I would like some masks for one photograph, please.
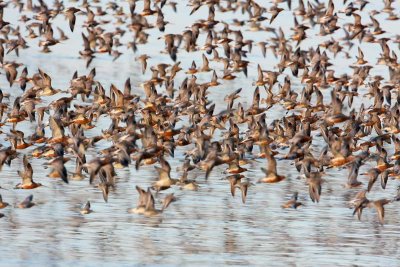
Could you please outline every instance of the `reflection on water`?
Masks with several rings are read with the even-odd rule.
[[[309,200],[307,186],[289,162],[278,160],[278,168],[288,177],[283,183],[268,185],[252,185],[249,190],[246,204],[242,204],[240,196],[231,197],[228,182],[224,179],[223,168],[216,167],[207,182],[202,171],[193,171],[188,178],[196,178],[200,185],[199,192],[182,191],[174,187],[167,192],[174,192],[178,200],[169,207],[160,217],[148,218],[127,213],[127,209],[135,206],[138,198],[135,185],[146,187],[157,178],[153,166],[143,167],[138,172],[132,167],[118,171],[117,186],[110,194],[109,203],[103,203],[101,192],[86,181],[72,181],[67,185],[47,177],[48,170],[44,170],[43,164],[46,160],[33,160],[34,180],[46,185],[33,191],[35,207],[25,210],[10,208],[1,210],[7,217],[0,219],[1,246],[0,261],[1,266],[52,265],[56,266],[131,265],[142,264],[172,266],[179,265],[272,265],[276,266],[367,265],[399,266],[398,249],[400,244],[398,220],[400,213],[396,205],[386,205],[385,226],[379,226],[374,211],[366,211],[361,222],[355,219],[346,204],[358,190],[343,189],[348,170],[331,169],[325,175],[321,203],[315,204]],[[11,53],[10,57],[26,64],[31,74],[39,67],[51,75],[55,87],[66,89],[75,70],[81,74],[88,73],[84,62],[76,57],[81,48],[80,29],[76,26],[76,31],[69,40],[53,48],[50,54],[39,53],[36,44],[20,53],[19,59]],[[142,77],[140,64],[132,59],[135,57],[129,49],[121,48],[124,53],[114,64],[108,55],[97,56],[92,63],[97,72],[96,78],[107,88],[112,82],[121,89],[126,79],[130,76],[136,94],[144,95],[138,85],[150,76],[149,71]],[[248,79],[241,75],[236,79],[211,90],[210,97],[217,105],[217,111],[225,108],[224,96],[238,88],[244,88],[240,100],[246,106],[250,103],[254,88],[251,84],[256,80],[256,64],[260,63],[264,69],[271,69],[278,62],[270,53],[265,60],[255,46],[253,53],[248,55],[251,62]],[[14,206],[31,192],[11,189],[20,181],[15,171],[22,167],[22,156],[12,162],[11,167],[5,166],[0,174],[0,184],[6,190],[0,190],[3,199]],[[171,63],[168,55],[158,53],[163,47],[163,40],[156,40],[161,34],[156,30],[150,30],[150,43],[139,47],[139,53],[150,54],[149,66],[162,62]],[[178,17],[167,6],[164,11],[166,18],[173,16],[166,32],[180,33],[184,28],[189,10],[185,4],[178,4]],[[282,210],[280,206],[295,191],[300,191],[300,200],[306,205],[296,210]],[[362,47],[368,61],[374,62],[381,51],[377,45],[362,43]],[[201,52],[189,53],[182,51],[178,55],[184,69],[188,69],[193,58],[201,60]],[[254,163],[246,175],[254,184],[262,175],[260,169],[264,164],[264,160]],[[348,61],[341,54],[332,60],[338,74],[349,72]],[[288,30],[293,24],[289,11],[285,11],[273,22]],[[3,74],[0,80],[2,90],[11,94],[11,100],[20,93],[16,85],[10,89]],[[172,170],[181,165],[184,149],[178,147],[174,158],[169,158]],[[94,136],[109,126],[108,119],[100,119],[96,128],[88,131],[86,136]],[[267,122],[282,117],[286,111],[279,106],[268,111]],[[244,38],[256,41],[265,40],[264,32],[243,31]],[[378,190],[373,195],[394,195],[398,182],[390,180],[386,191]],[[86,216],[79,214],[80,206],[87,201],[91,201],[94,212]],[[6,20],[18,24],[15,11],[9,7],[4,14]],[[396,34],[396,22],[383,21],[381,27]],[[201,9],[190,18],[192,22],[207,15],[207,10]],[[20,123],[17,129],[29,132],[35,131],[30,123]],[[52,23],[64,29],[68,27],[61,15]],[[301,47],[308,48],[323,37],[317,37],[312,40],[305,40]],[[229,21],[240,14],[223,13],[224,20]],[[376,74],[387,75],[385,67],[378,67],[373,70]],[[198,75],[199,82],[208,81],[210,75]],[[59,96],[47,97],[41,105],[46,105]],[[109,144],[103,141],[98,143],[96,149],[106,148]],[[97,150],[89,150],[88,159],[97,156]],[[211,62],[212,67],[218,68],[218,74],[222,74],[221,66]],[[75,164],[69,161],[66,165],[68,170],[73,170]],[[156,201],[163,198],[166,193],[159,193]],[[78,16],[77,25],[82,25],[82,16]],[[299,81],[294,81],[293,86],[302,87]],[[179,177],[180,173],[173,171],[172,177]],[[126,36],[120,40],[126,43],[130,37]],[[9,126],[4,126],[2,130],[7,133]],[[367,177],[360,177],[363,182],[367,183]],[[1,139],[3,145],[8,145],[8,141]],[[374,6],[370,4],[364,14]],[[185,77],[180,75],[177,84]],[[120,3],[126,8],[127,3]],[[204,35],[199,41],[204,42]]]

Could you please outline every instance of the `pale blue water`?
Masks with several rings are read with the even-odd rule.
[[[182,191],[174,187],[166,192],[175,192],[177,199],[159,218],[148,218],[127,213],[127,209],[135,206],[138,196],[134,186],[148,187],[157,176],[153,166],[142,167],[138,172],[132,167],[118,171],[117,188],[109,195],[109,203],[104,203],[100,190],[89,185],[88,181],[70,181],[69,186],[47,177],[48,171],[43,168],[44,160],[33,160],[34,180],[46,185],[32,191],[11,189],[20,181],[15,170],[22,168],[22,155],[0,172],[0,186],[9,190],[0,190],[4,200],[14,205],[32,192],[37,206],[26,210],[11,208],[1,210],[6,216],[0,220],[0,266],[117,266],[155,265],[164,266],[188,265],[195,266],[225,265],[294,266],[399,266],[400,228],[398,203],[386,205],[385,226],[380,226],[374,211],[366,210],[360,223],[346,204],[358,190],[344,188],[348,172],[344,170],[331,169],[326,172],[320,204],[311,203],[308,194],[308,187],[303,179],[298,179],[298,173],[289,161],[278,161],[279,172],[287,176],[285,181],[274,185],[258,184],[249,188],[246,204],[242,204],[240,197],[231,198],[228,182],[224,179],[224,167],[215,168],[208,181],[204,181],[204,172],[194,170],[188,178],[196,178],[200,185],[198,192]],[[84,19],[79,15],[73,35],[69,31],[67,22],[61,14],[53,21],[53,25],[61,26],[71,39],[53,48],[50,54],[39,53],[38,38],[30,42],[31,48],[20,52],[19,59],[12,53],[6,57],[27,64],[30,75],[40,67],[52,77],[54,88],[67,89],[75,69],[80,74],[88,73],[84,61],[78,58],[78,52],[81,48],[80,26]],[[127,77],[131,78],[134,93],[144,95],[138,85],[150,77],[149,70],[143,77],[140,65],[133,58],[144,53],[150,55],[149,66],[162,62],[173,64],[168,55],[159,53],[164,47],[163,41],[156,38],[162,35],[157,29],[147,31],[150,35],[148,44],[139,46],[139,52],[135,55],[123,46],[119,50],[125,53],[115,62],[107,55],[97,55],[90,67],[96,67],[97,78],[107,89],[112,82],[121,89]],[[258,62],[265,70],[272,70],[277,61],[269,50],[265,60],[256,44],[248,58],[251,62],[247,79],[241,72],[234,81],[224,81],[222,86],[210,89],[210,98],[216,102],[218,111],[225,108],[224,96],[242,87],[241,103],[251,103]],[[189,9],[186,5],[187,1],[179,1],[178,14],[174,14],[168,5],[163,9],[166,19],[171,22],[164,33],[179,33],[194,20],[207,17],[207,8],[203,7],[188,20]],[[352,59],[345,59],[341,53],[332,62],[337,74],[350,73],[349,63],[355,62],[358,42],[351,51]],[[193,59],[201,66],[201,52],[189,53],[180,50],[178,57],[184,70],[189,68]],[[280,205],[297,190],[304,205],[297,210],[282,210]],[[283,11],[273,23],[283,27],[289,38],[294,19],[289,11]],[[376,185],[370,198],[393,196],[400,182],[391,179],[385,192]],[[366,58],[373,66],[380,51],[379,44],[361,44]],[[174,169],[182,164],[184,148],[178,148],[174,158],[168,158],[173,170],[172,176],[177,179],[181,174]],[[385,15],[377,15],[389,37],[399,33],[398,22],[384,21]],[[245,175],[254,183],[263,175],[260,170],[266,161],[261,159]],[[16,84],[10,89],[3,73],[0,78],[1,89],[14,97],[22,93]],[[272,35],[261,32],[243,31],[244,38],[263,42]],[[312,38],[303,42],[300,47],[307,48],[329,38],[316,37],[314,31],[307,31]],[[267,112],[268,123],[286,113],[280,106]],[[87,132],[89,137],[108,127],[108,119],[99,120],[96,128]],[[80,206],[88,200],[92,202],[93,213],[83,216],[79,213]],[[228,21],[241,16],[239,12],[222,14],[217,12],[216,19]],[[5,20],[15,23],[18,15],[10,6],[4,13]],[[369,22],[367,12],[374,8],[381,9],[381,1],[372,2],[363,13],[363,22]],[[102,140],[95,149],[89,151],[88,159],[96,155],[97,151],[110,145]],[[379,66],[371,70],[372,74],[388,75],[385,67]],[[35,129],[29,123],[20,123],[18,129],[28,132]],[[218,75],[222,75],[222,65],[211,61],[211,67],[217,68]],[[209,81],[211,73],[198,75],[199,81]],[[43,106],[60,96],[43,97]],[[295,78],[291,83],[300,90],[303,86]],[[185,76],[182,71],[175,82],[176,87]],[[74,162],[66,164],[68,171],[74,171]],[[313,149],[318,152],[320,143],[317,137]],[[130,39],[128,31],[121,41],[125,43]],[[340,23],[351,22],[353,18],[344,18]],[[334,35],[337,39],[343,36],[340,30]],[[367,177],[360,176],[360,180],[366,185]],[[7,133],[10,126],[3,126],[2,131]],[[162,199],[166,193],[160,193],[156,200]],[[341,10],[341,1],[334,1],[337,6]],[[393,6],[399,11],[400,6],[397,1]],[[138,2],[136,10],[141,10],[142,3]],[[364,166],[359,173],[366,171],[369,166]],[[0,141],[8,145],[1,134]],[[127,2],[117,1],[127,7]],[[398,47],[390,45],[398,53]],[[204,42],[204,33],[199,43]],[[34,149],[28,147],[27,154]],[[66,7],[73,4],[65,2]]]

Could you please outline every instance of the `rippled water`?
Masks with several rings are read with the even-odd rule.
[[[153,166],[144,166],[138,172],[132,167],[117,171],[118,176],[115,190],[110,193],[109,202],[105,204],[99,189],[89,185],[88,180],[72,181],[67,185],[47,177],[48,171],[43,167],[44,160],[32,160],[35,180],[45,185],[32,191],[11,189],[20,181],[15,170],[22,168],[22,156],[12,162],[11,167],[5,166],[0,174],[0,192],[4,200],[13,205],[19,202],[30,193],[34,194],[35,207],[24,210],[9,208],[2,210],[6,217],[0,219],[0,265],[5,266],[59,265],[64,266],[127,265],[220,265],[333,266],[366,265],[399,266],[400,228],[399,222],[400,212],[397,204],[386,205],[385,226],[379,225],[374,210],[366,211],[361,222],[354,217],[347,203],[359,189],[344,189],[348,171],[335,169],[327,170],[320,204],[315,204],[310,201],[306,184],[289,161],[278,161],[279,172],[287,176],[286,180],[277,184],[257,184],[249,188],[246,205],[242,203],[239,195],[234,198],[230,195],[229,184],[224,178],[224,167],[216,167],[207,182],[202,171],[191,171],[189,178],[196,178],[200,185],[198,192],[182,191],[177,188],[168,189],[167,193],[174,192],[178,199],[160,217],[148,218],[127,213],[127,209],[135,206],[138,198],[135,186],[147,187],[158,177]],[[82,74],[86,74],[85,62],[77,58],[81,45],[79,28],[84,18],[78,17],[76,31],[72,36],[62,15],[52,23],[64,29],[71,39],[53,48],[53,53],[42,55],[37,47],[37,39],[32,41],[31,48],[20,52],[19,59],[12,53],[9,57],[27,65],[30,73],[34,73],[39,67],[52,76],[54,88],[66,89],[75,70]],[[125,53],[115,62],[107,55],[96,56],[91,67],[96,67],[97,79],[107,88],[112,82],[120,89],[129,76],[134,87],[133,93],[144,95],[138,85],[150,77],[149,71],[142,77],[140,65],[133,59],[139,54],[146,53],[150,55],[149,66],[162,62],[172,63],[168,55],[159,53],[163,48],[163,41],[156,38],[162,35],[156,30],[150,30],[150,43],[140,47],[137,55],[123,47],[119,50]],[[221,86],[211,89],[210,97],[217,105],[218,111],[225,108],[224,96],[242,86],[241,103],[250,102],[254,88],[251,84],[256,80],[256,63],[260,63],[264,69],[272,70],[277,61],[269,51],[265,60],[256,45],[248,58],[252,62],[247,79],[241,73],[236,80],[224,82]],[[190,10],[183,0],[178,7],[178,16],[168,6],[163,10],[171,25],[167,25],[167,32],[180,33],[188,23],[187,17]],[[282,210],[280,206],[295,191],[299,191],[300,199],[306,205],[296,210]],[[263,176],[260,169],[266,162],[262,159],[252,164],[245,175],[254,183]],[[183,51],[177,55],[184,70],[190,67],[193,57],[200,65],[202,52],[188,54]],[[370,198],[394,196],[398,182],[391,179],[385,192],[377,186]],[[361,44],[367,59],[373,64],[380,52],[379,44]],[[173,170],[172,177],[178,178],[180,173],[174,170],[182,164],[184,150],[178,147],[174,158],[168,158]],[[287,30],[294,24],[291,12],[285,11],[273,22]],[[340,54],[332,61],[338,74],[350,71],[348,61]],[[20,92],[16,84],[10,89],[4,75],[0,76],[0,85],[3,91],[11,94],[10,103]],[[381,20],[383,28],[389,32],[388,36],[398,33],[398,23]],[[285,110],[279,106],[267,112],[268,122],[285,114]],[[87,132],[88,137],[95,135],[108,127],[108,119],[98,121],[97,128]],[[244,39],[266,40],[265,33],[243,31]],[[88,200],[92,202],[93,213],[83,216],[79,213],[80,206]],[[17,13],[9,7],[4,14],[5,20],[16,23]],[[97,151],[110,145],[102,140],[94,149],[89,150],[88,159],[95,156]],[[190,18],[190,22],[207,16],[207,8],[202,8]],[[228,21],[241,14],[217,14],[217,19]],[[307,48],[324,39],[317,37],[312,40],[306,40],[301,46]],[[29,123],[20,123],[17,128],[26,132],[34,130]],[[373,68],[372,74],[387,75],[386,67]],[[372,8],[382,8],[381,2],[369,5],[363,15]],[[59,96],[43,97],[45,106]],[[210,74],[201,74],[198,79],[206,81],[211,78]],[[69,171],[73,171],[75,165],[69,161],[66,166]],[[221,75],[221,64],[211,63]],[[312,146],[315,151],[319,150],[318,137]],[[352,58],[356,54],[358,43],[351,51]],[[0,141],[5,145],[9,145],[1,134]],[[162,199],[166,193],[160,193],[155,200]],[[301,88],[300,81],[294,81],[294,86]],[[2,128],[3,133],[10,131],[7,125]],[[121,41],[125,42],[130,39],[128,33]],[[368,178],[361,176],[360,180],[366,184]],[[360,173],[368,169],[368,165],[362,167]],[[181,81],[185,75],[180,75],[177,80]],[[394,3],[398,11],[400,3]],[[29,154],[32,147],[23,152]]]

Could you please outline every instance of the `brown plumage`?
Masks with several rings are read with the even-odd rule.
[[[265,146],[266,150],[266,154],[265,155],[267,159],[267,168],[261,168],[261,169],[266,175],[265,177],[260,179],[259,182],[266,183],[276,183],[281,181],[286,178],[284,177],[286,176],[279,175],[277,172],[277,165],[276,160],[272,154],[271,150],[270,149],[267,144],[267,146]]]
[[[73,33],[75,24],[76,18],[75,13],[79,12],[80,10],[74,7],[68,7],[64,12],[65,15],[69,22],[69,26],[71,31],[72,31]]]
[[[0,209],[7,208],[5,207],[9,206],[9,203],[3,201],[1,194],[0,196]]]
[[[88,214],[94,211],[91,210],[91,206],[90,201],[87,201],[83,207],[81,208],[80,212],[83,216],[84,215]]]
[[[307,176],[307,180],[309,188],[309,194],[312,201],[318,203],[320,199],[322,187],[321,185],[322,185],[321,173],[319,172],[310,172]]]
[[[303,205],[302,203],[298,201],[298,192],[294,192],[290,200],[284,203],[281,207],[285,209],[287,208],[291,208],[296,209],[300,206]]]
[[[356,213],[358,214],[358,219],[360,220],[361,218],[362,210],[367,207],[369,208],[373,208],[376,210],[380,224],[383,225],[384,223],[384,210],[385,212],[384,206],[390,203],[392,201],[388,199],[381,199],[373,201],[371,201],[366,198],[364,198],[355,208],[353,215]]]
[[[24,209],[33,207],[36,204],[34,203],[33,202],[33,195],[30,195],[23,200],[25,201],[23,201],[16,206],[19,208]]]
[[[23,189],[33,189],[38,187],[42,185],[39,183],[34,182],[32,178],[33,176],[33,169],[31,165],[28,160],[26,155],[24,155],[23,158],[24,171],[17,171],[22,180],[22,183],[17,184],[16,187],[16,188]]]
[[[62,156],[59,156],[55,158],[47,163],[47,165],[50,165],[52,169],[49,175],[47,175],[51,178],[61,178],[63,182],[69,184],[67,171],[64,165],[64,160],[66,159]]]
[[[172,179],[170,175],[171,169],[170,165],[162,156],[159,160],[161,165],[161,168],[156,166],[155,169],[157,170],[159,178],[158,181],[154,182],[153,184],[153,188],[157,191],[163,190],[167,189],[176,183],[177,181],[176,179]]]

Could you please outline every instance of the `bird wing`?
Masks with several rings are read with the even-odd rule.
[[[64,136],[64,128],[57,122],[55,118],[51,116],[49,119],[49,123],[52,133],[52,138],[63,138]]]

